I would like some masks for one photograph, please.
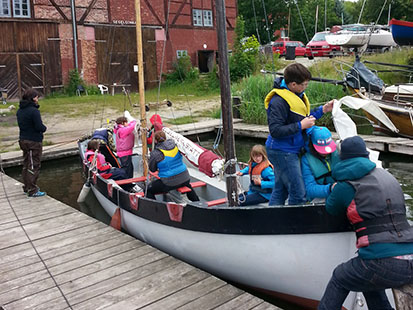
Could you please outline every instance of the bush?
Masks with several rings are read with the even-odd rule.
[[[193,67],[192,66],[191,60],[189,56],[183,56],[179,58],[178,58],[176,62],[173,63],[173,65],[174,71],[171,73],[166,75],[166,83],[178,83],[182,82],[186,80],[195,80],[199,78],[199,73],[197,68]]]
[[[86,88],[85,84],[83,80],[80,76],[79,72],[75,69],[69,71],[69,80],[68,84],[65,89],[65,93],[69,95],[76,95],[76,90],[78,86],[79,85],[80,85]]]

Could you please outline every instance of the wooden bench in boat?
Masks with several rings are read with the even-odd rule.
[[[192,188],[202,187],[206,186],[206,183],[202,181],[196,181],[198,182],[194,182],[190,183],[190,184]],[[184,186],[177,189],[177,191],[181,193],[182,194],[190,192],[192,190],[188,187]]]
[[[216,200],[210,201],[205,202],[207,203],[208,207],[214,206],[226,203],[228,202],[227,198],[221,198]]]
[[[116,183],[116,184],[120,185],[131,184],[129,183],[139,182],[143,182],[147,179],[146,178],[145,176],[141,176],[141,177],[125,179],[121,180],[117,180]]]

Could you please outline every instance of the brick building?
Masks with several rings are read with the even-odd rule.
[[[19,97],[22,90],[28,87],[36,87],[40,92],[48,93],[63,86],[68,80],[69,70],[75,68],[72,14],[75,15],[77,34],[77,54],[79,71],[87,83],[108,85],[121,84],[129,85],[132,90],[137,90],[137,75],[133,67],[137,62],[134,0],[0,0],[0,32],[2,36],[0,43],[0,87],[9,89],[9,97]],[[142,25],[145,74],[145,85],[156,85],[160,72],[166,72],[172,69],[172,64],[180,55],[190,55],[193,64],[199,68],[201,72],[208,72],[214,64],[218,51],[217,41],[214,0],[140,0]],[[226,0],[227,28],[229,42],[232,42],[237,12],[237,0]]]

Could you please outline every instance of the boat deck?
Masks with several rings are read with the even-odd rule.
[[[166,254],[102,223],[48,196],[37,198],[27,198],[22,191],[21,184],[0,172],[0,309],[124,309],[280,309],[213,276]]]

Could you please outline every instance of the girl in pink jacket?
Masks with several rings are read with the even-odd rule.
[[[132,121],[128,123],[127,118],[123,116],[116,119],[116,124],[114,128],[114,132],[116,135],[116,142],[117,154],[120,160],[121,166],[125,171],[129,179],[133,177],[132,150],[133,151],[135,137],[134,135],[134,131],[136,124],[136,120],[132,120]]]

